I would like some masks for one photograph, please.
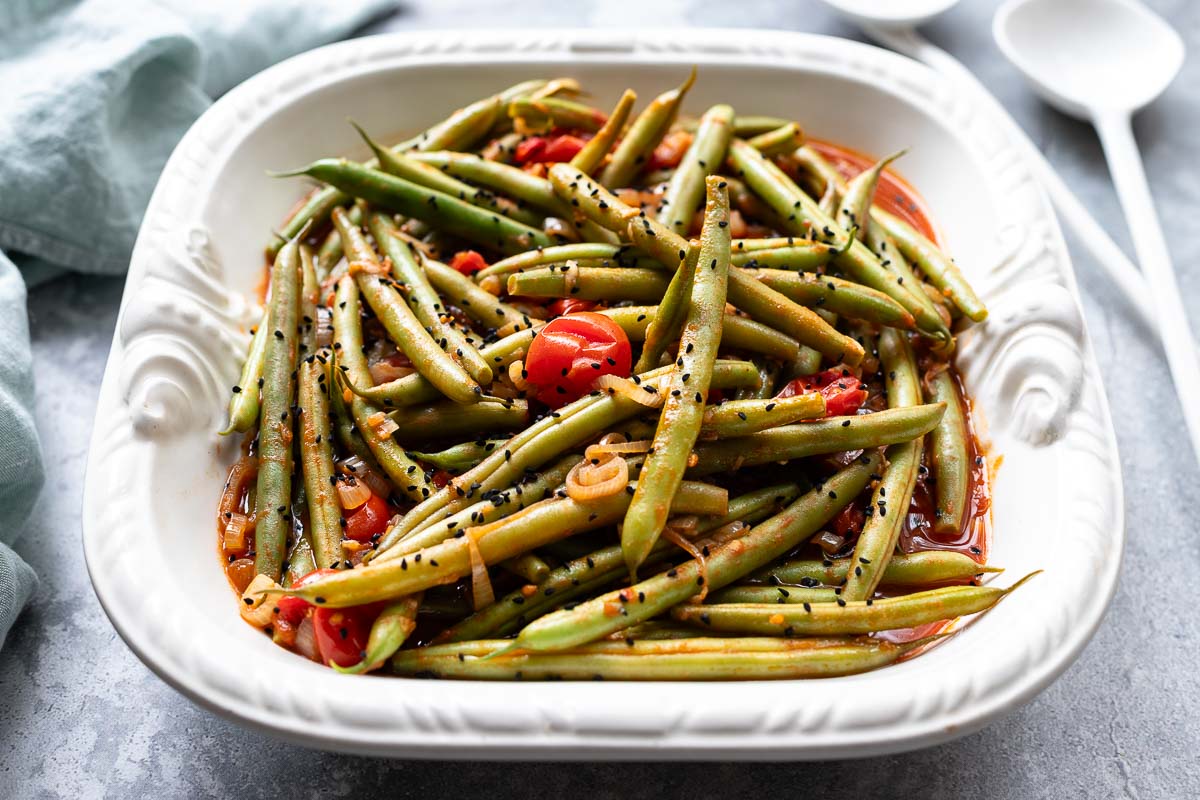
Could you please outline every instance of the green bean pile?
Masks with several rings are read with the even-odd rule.
[[[295,172],[321,184],[292,213],[271,241],[269,294],[230,404],[227,434],[244,433],[243,458],[232,468],[218,511],[223,552],[246,619],[283,645],[341,671],[479,679],[761,679],[843,675],[885,666],[932,643],[953,619],[988,609],[1010,591],[982,585],[986,493],[970,419],[951,360],[956,332],[988,314],[954,263],[922,230],[875,198],[890,157],[847,179],[790,119],[738,116],[730,105],[716,104],[696,119],[680,114],[696,73],[634,114],[637,96],[627,90],[609,114],[589,106],[573,79],[530,80],[473,103],[411,139],[386,147],[359,130],[375,157],[364,163],[329,157]],[[970,549],[935,542],[974,541]]]

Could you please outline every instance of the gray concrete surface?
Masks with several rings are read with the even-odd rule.
[[[309,751],[246,730],[195,707],[152,675],[124,646],[98,606],[86,576],[79,540],[81,487],[94,405],[122,287],[119,280],[65,279],[34,291],[30,305],[39,386],[37,416],[49,464],[47,487],[19,550],[42,576],[41,589],[0,652],[0,798],[65,797],[503,797],[785,797],[1184,798],[1200,796],[1200,627],[1191,611],[1200,563],[1200,537],[1192,520],[1200,480],[1160,356],[1091,261],[1073,247],[1091,333],[1108,384],[1125,471],[1129,538],[1120,590],[1098,635],[1073,667],[1031,704],[981,732],[950,744],[903,756],[817,764],[463,764],[373,760]],[[857,36],[812,0],[767,2],[513,3],[457,0],[405,8],[376,29],[566,25],[756,26]],[[1189,306],[1200,316],[1200,231],[1197,227],[1200,151],[1200,4],[1190,0],[1156,0],[1152,4],[1181,30],[1194,52],[1182,76],[1158,104],[1138,118],[1137,129]],[[1037,104],[996,50],[990,36],[991,0],[969,0],[926,31],[933,39],[963,59],[1000,97],[1124,247],[1129,241],[1093,131]]]

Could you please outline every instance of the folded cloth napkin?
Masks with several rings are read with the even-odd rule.
[[[32,571],[10,548],[25,523],[43,481],[43,470],[32,413],[33,379],[25,303],[25,280],[36,282],[66,271],[121,274],[126,268],[140,221],[159,173],[179,138],[220,93],[278,60],[343,37],[393,6],[396,0],[3,0],[0,4],[0,458],[0,646],[37,582]]]

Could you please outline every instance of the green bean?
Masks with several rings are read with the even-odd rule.
[[[269,311],[264,310],[262,317],[252,336],[247,354],[238,383],[233,387],[229,408],[229,423],[225,430],[221,431],[221,435],[248,432],[259,420],[259,383],[262,376],[264,361],[269,335]]]
[[[863,600],[872,596],[883,575],[888,560],[896,548],[916,484],[922,460],[923,441],[922,437],[889,446],[886,455],[887,464],[866,509],[867,519],[855,545],[854,556],[858,563],[848,577],[843,593],[845,600]],[[916,363],[905,334],[886,327],[879,335],[879,349],[881,368],[886,377],[886,394],[890,408],[897,409],[916,406],[922,402]]]
[[[560,217],[570,217],[570,211],[555,194],[549,182],[545,179],[506,164],[488,160],[472,154],[446,151],[409,154],[410,159],[438,169],[456,178],[473,183],[515,198],[520,203],[525,203]]]
[[[587,242],[552,246],[528,251],[496,262],[477,273],[476,277],[480,279],[495,275],[504,275],[546,265],[558,264],[573,260],[578,261],[593,259],[609,260],[621,266],[633,266],[631,250],[627,245],[613,245],[602,243]]]
[[[517,576],[534,583],[544,580],[551,570],[550,566],[542,559],[534,553],[529,552],[501,562],[500,566]]]
[[[951,337],[942,320],[923,305],[881,265],[873,253],[860,241],[850,241],[849,235],[794,183],[782,170],[743,141],[735,140],[730,147],[730,162],[750,187],[788,223],[788,232],[799,236],[819,233],[836,238],[840,242],[849,242],[849,246],[836,258],[836,263],[857,281],[891,296],[913,315],[922,331],[948,342]]]
[[[817,391],[781,398],[732,400],[708,407],[703,418],[702,436],[723,438],[735,438],[803,420],[823,417],[825,413],[825,400]]]
[[[412,457],[425,462],[437,468],[455,472],[466,470],[476,465],[508,439],[502,438],[493,438],[461,443],[437,452],[421,452],[409,451]]]
[[[752,270],[751,274],[766,285],[802,305],[813,306],[842,315],[883,325],[911,330],[917,326],[912,314],[888,295],[856,283],[824,275],[811,275],[783,270]]]
[[[420,594],[414,594],[397,600],[387,605],[372,624],[366,648],[362,659],[359,663],[346,667],[341,667],[331,661],[329,665],[336,671],[345,674],[363,674],[377,669],[395,654],[416,628],[418,612],[422,598]]]
[[[625,568],[624,557],[620,545],[613,545],[571,560],[552,571],[530,594],[519,588],[458,623],[438,636],[437,642],[461,641],[505,632],[511,623],[522,625],[547,609],[563,605],[573,598],[607,585],[618,578]],[[727,512],[724,516],[704,518],[697,528],[697,534],[707,533],[735,521],[754,523],[770,515],[800,495],[800,487],[795,484],[780,484],[761,488],[729,500]],[[646,564],[667,556],[676,551],[676,545],[661,539],[653,548]]]
[[[482,563],[493,565],[543,545],[583,531],[598,529],[618,522],[632,498],[626,491],[619,491],[612,495],[583,502],[567,497],[557,497],[528,506],[519,513],[467,531],[463,536],[449,539],[411,555],[357,569],[341,571],[288,591],[287,595],[302,597],[319,606],[344,607],[400,597],[435,586],[452,582],[472,573],[471,559],[467,537],[474,538]],[[724,491],[710,485],[684,482],[672,507],[678,513],[724,513]]]
[[[792,121],[776,128],[757,135],[747,140],[749,144],[764,155],[770,157],[792,153],[803,144],[805,138],[804,133],[800,126]]]
[[[949,551],[926,551],[909,554],[895,554],[885,566],[881,584],[893,586],[920,586],[945,582],[971,580],[981,573],[1000,572],[999,568],[984,566],[965,554]],[[787,584],[801,585],[817,583],[829,586],[840,586],[856,563],[853,558],[831,560],[798,560],[786,562],[756,575],[755,579],[777,581]]]
[[[288,552],[284,568],[281,585],[288,589],[298,579],[317,569],[311,544],[307,535],[297,536]]]
[[[790,640],[705,638],[624,642],[599,642],[566,653],[497,655],[509,644],[507,640],[480,641],[403,650],[392,659],[392,670],[399,675],[487,680],[640,680],[665,681],[797,679],[851,675],[882,667],[929,643],[930,639],[901,644],[866,638],[858,640]]]
[[[967,512],[970,493],[970,464],[966,415],[954,376],[946,369],[933,375],[927,382],[927,393],[931,401],[947,403],[947,412],[930,434],[930,453],[934,482],[936,515],[935,532],[959,534]]]
[[[698,242],[688,242],[687,252],[663,292],[658,294],[659,303],[656,314],[650,319],[645,329],[643,348],[634,369],[641,371],[652,369],[660,364],[667,349],[672,343],[680,340],[691,304],[691,299],[697,267],[701,254],[701,248]]]
[[[570,165],[586,174],[592,174],[602,162],[623,130],[638,95],[631,90],[626,89],[603,125],[596,133],[570,161]]]
[[[851,179],[845,189],[835,218],[848,229],[858,228],[861,237],[865,240],[867,232],[871,226],[871,210],[878,180],[884,169],[897,159],[905,154],[907,150],[901,150],[877,162]]]
[[[344,254],[340,235],[334,226],[326,236],[318,250],[316,267],[319,280],[323,281],[327,279]],[[351,223],[355,225],[361,225],[363,221],[363,207],[356,204],[349,208],[347,215]]]
[[[600,175],[599,182],[613,188],[628,186],[643,167],[647,159],[668,131],[675,119],[685,96],[695,81],[696,71],[694,67],[687,79],[678,87],[657,96],[635,119],[612,155],[611,159]]]
[[[456,359],[471,378],[481,385],[490,384],[494,377],[493,369],[475,346],[446,316],[447,311],[437,293],[429,283],[426,273],[418,263],[409,245],[400,238],[398,229],[389,216],[378,212],[368,214],[368,227],[377,244],[391,261],[393,276],[405,285],[408,304],[435,341]]]
[[[460,364],[440,347],[398,292],[392,279],[383,275],[385,269],[359,227],[351,224],[341,208],[333,210],[333,218],[344,244],[349,260],[357,265],[351,271],[360,291],[391,338],[410,360],[418,371],[447,397],[460,404],[476,403],[483,390]],[[351,381],[356,384],[370,384],[369,372],[356,370]],[[346,354],[342,351],[338,357],[345,363]]]
[[[671,610],[673,618],[710,630],[742,634],[798,636],[822,636],[860,634],[915,627],[986,611],[1038,572],[1034,572],[1007,589],[990,586],[950,586],[885,599],[780,606],[776,604],[681,605]]]
[[[293,375],[297,364],[300,279],[299,239],[294,239],[279,251],[271,270],[271,297],[268,309],[270,335],[267,340],[263,362],[263,378],[258,441],[258,466],[255,506],[255,566],[257,573],[279,581],[291,524],[290,516],[292,476],[292,434],[294,427],[292,408],[295,391]]]
[[[696,448],[698,463],[687,472],[690,477],[729,472],[741,467],[795,459],[816,455],[878,447],[910,441],[932,430],[944,412],[943,404],[928,404],[911,408],[891,409],[858,416],[832,417],[811,422],[777,427],[734,440],[700,443]]]
[[[732,260],[735,266],[751,268],[775,268],[785,270],[808,272],[816,272],[818,268],[830,262],[839,252],[838,248],[819,242],[805,242],[797,240],[797,244],[773,249],[756,249],[752,251],[734,251]]]
[[[677,265],[686,253],[688,245],[683,238],[621,201],[601,186],[567,165],[553,165],[549,173],[556,190],[563,196],[578,203],[580,211],[596,222],[612,230],[627,232],[633,242],[664,266]],[[810,310],[796,304],[738,269],[732,269],[729,278],[729,301],[751,316],[820,351],[837,363],[857,364],[863,356],[861,346],[826,323]]]
[[[661,269],[615,269],[600,267],[565,266],[558,268],[552,266],[507,275],[507,293],[512,296],[545,297],[572,297],[582,300],[656,302],[663,298],[669,282]],[[643,370],[650,367],[639,363],[638,368]]]
[[[386,173],[418,185],[433,189],[478,207],[495,211],[527,225],[541,226],[544,216],[519,207],[511,201],[498,197],[490,192],[482,191],[454,177],[431,165],[392,151],[376,142],[356,123],[350,122],[375,154],[381,170]]]
[[[486,133],[500,112],[504,93],[477,102],[457,111],[448,118],[415,137],[393,146],[393,151],[457,149],[466,149]],[[286,240],[293,238],[308,223],[319,224],[329,217],[334,208],[348,203],[350,198],[340,190],[330,186],[317,190],[291,215],[267,247],[268,256],[273,257]],[[378,166],[373,160],[366,163],[367,167]]]
[[[342,447],[365,461],[374,463],[374,457],[364,438],[356,426],[351,409],[347,404],[353,402],[353,395],[348,399],[344,398],[344,393],[335,381],[327,396],[329,403],[334,435]],[[343,382],[349,382],[344,373],[342,377]]]
[[[818,196],[818,206],[827,216],[835,216],[841,196],[846,192],[846,183],[839,170],[812,148],[806,144],[793,153],[792,157],[797,165],[808,174],[817,187],[813,194],[814,198]]]
[[[902,253],[919,267],[928,281],[954,302],[961,312],[973,321],[980,322],[987,318],[987,310],[952,259],[948,258],[938,247],[905,221],[881,209],[875,209],[873,213],[875,218],[896,243]]]
[[[326,360],[323,354],[309,355],[299,366],[298,375],[299,446],[308,516],[306,531],[310,538],[315,562],[318,568],[332,568],[342,557],[341,511],[334,492],[335,470],[328,393],[339,391],[329,379]]]
[[[352,392],[366,400],[386,407],[410,405],[437,400],[443,396],[437,388],[417,372],[377,386],[360,385],[350,380],[345,381]],[[480,349],[480,355],[499,373],[511,363],[524,357],[530,343],[536,335],[536,327],[518,331]],[[535,321],[535,327],[541,325]]]
[[[501,334],[506,334],[533,327],[534,323],[526,314],[499,299],[456,270],[433,259],[423,258],[423,264],[430,281],[449,301],[473,319],[490,328],[496,328]]]
[[[554,128],[573,129],[594,133],[600,130],[607,120],[606,114],[585,104],[563,98],[549,97],[535,99],[522,97],[514,99],[508,106],[507,113],[513,120],[522,122],[529,131],[537,133],[546,132]]]
[[[442,542],[468,527],[492,522],[516,512],[536,502],[549,498],[556,487],[561,485],[572,468],[579,463],[581,456],[573,455],[561,459],[550,467],[534,475],[525,475],[503,490],[490,493],[478,502],[441,521],[422,530],[412,532],[390,549],[378,551],[371,563],[382,563]]]
[[[780,365],[775,361],[763,359],[756,359],[755,362],[761,384],[756,388],[747,388],[739,390],[734,399],[739,400],[749,400],[753,399],[764,400],[773,398],[775,394],[775,384],[780,372]],[[795,358],[795,354],[791,358]]]
[[[317,351],[317,328],[320,287],[315,268],[315,257],[311,248],[302,242],[299,247],[299,254],[301,278],[299,314],[299,337],[297,359],[301,360]]]
[[[431,493],[428,482],[420,468],[390,436],[381,436],[374,422],[384,416],[382,411],[358,397],[353,397],[350,409],[356,428],[373,457],[394,485],[408,498],[418,502]],[[353,277],[347,276],[338,281],[333,312],[334,351],[337,355],[339,371],[344,371],[347,378],[355,383],[365,383],[371,380],[363,350],[359,288]]]
[[[706,586],[711,590],[720,589],[771,562],[809,538],[861,492],[880,462],[879,454],[872,454],[830,478],[824,485],[801,496],[782,511],[738,538],[711,548],[705,564],[692,560],[629,587],[593,598],[570,609],[562,609],[533,622],[521,631],[511,648],[534,651],[561,650],[587,643],[634,624],[650,619],[687,600]]]
[[[321,159],[301,170],[288,173],[276,173],[280,177],[304,174],[334,186],[349,195],[395,212],[427,222],[445,232],[506,253],[522,252],[532,247],[549,245],[552,240],[544,232],[490,210],[485,210],[452,196],[343,159]]]
[[[779,360],[790,360],[796,357],[798,346],[794,339],[763,324],[747,318],[725,313],[722,319],[722,346],[730,349],[762,354]],[[658,306],[626,306],[617,308],[604,309],[596,311],[611,319],[624,331],[631,342],[639,342],[645,339],[647,327],[658,311]]]
[[[715,593],[707,599],[707,604],[753,604],[757,605],[799,603],[834,603],[838,596],[833,588],[822,588],[771,586],[732,586]]]
[[[820,353],[809,347],[801,347],[796,359],[791,364],[791,374],[795,376],[812,375],[819,371],[822,363],[822,357]]]
[[[388,416],[399,425],[398,438],[407,444],[448,438],[452,439],[518,429],[527,424],[529,415],[528,401],[515,399],[502,402],[488,401],[465,406],[445,401],[424,405],[410,405],[389,412]]]
[[[736,136],[744,138],[763,134],[780,128],[791,123],[787,120],[777,117],[761,115],[740,115],[735,119],[734,130]]]
[[[706,177],[715,173],[723,163],[732,131],[734,112],[731,106],[722,104],[711,107],[702,117],[691,144],[673,173],[663,194],[658,222],[685,237],[690,228],[694,216],[704,202]]]
[[[691,284],[690,299],[679,342],[679,357],[670,375],[667,393],[655,435],[621,531],[621,544],[630,573],[634,574],[651,550],[665,526],[673,497],[680,484],[703,421],[712,371],[720,344],[730,265],[729,203],[726,185],[719,177],[709,177],[706,182],[707,200],[698,261]]]

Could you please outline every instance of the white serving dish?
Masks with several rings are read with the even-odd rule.
[[[261,73],[220,99],[190,130],[163,171],[138,238],[99,403],[84,496],[84,545],[95,591],[121,636],[148,666],[187,697],[225,716],[303,744],[408,758],[671,758],[810,759],[872,755],[926,746],[973,731],[1034,697],[1071,663],[1096,629],[1114,589],[1124,536],[1122,488],[1110,416],[1080,310],[1074,275],[1057,224],[1029,165],[977,103],[928,68],[886,51],[834,38],[766,32],[696,31],[617,33],[573,31],[393,35],[347,42],[304,54]],[[236,444],[217,438],[229,386],[236,381],[252,306],[244,299],[260,279],[264,238],[303,190],[297,182],[267,179],[264,169],[294,167],[326,154],[362,152],[347,116],[380,134],[421,128],[466,102],[530,76],[577,75],[605,107],[628,85],[646,98],[679,80],[693,63],[701,70],[686,107],[697,112],[720,100],[744,111],[801,119],[812,134],[876,154],[911,148],[900,169],[927,198],[955,256],[992,310],[989,321],[961,338],[960,364],[1002,462],[995,485],[993,562],[1007,567],[1000,584],[1041,567],[1046,573],[947,641],[919,658],[869,674],[825,680],[718,684],[606,683],[501,684],[341,676],[280,649],[241,621],[215,552],[214,507]]]

